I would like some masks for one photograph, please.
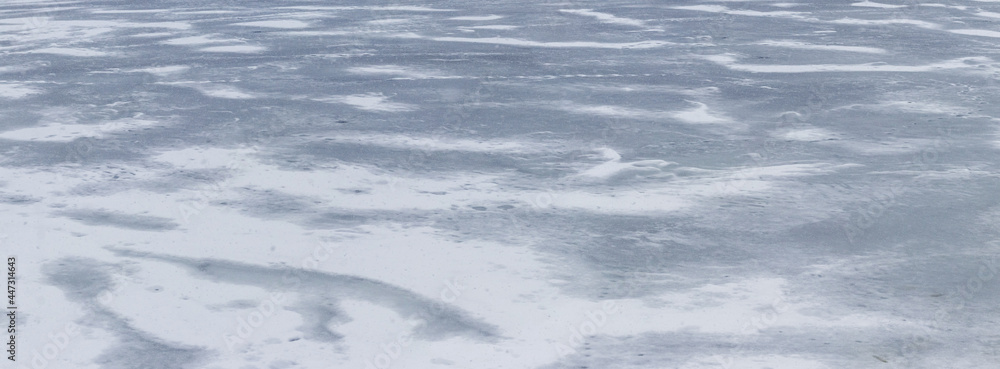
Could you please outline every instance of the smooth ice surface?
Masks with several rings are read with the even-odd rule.
[[[1000,84],[1000,1],[814,1],[728,0],[520,2],[508,1],[388,2],[289,0],[208,1],[8,0],[0,7],[0,247],[19,258],[19,358],[11,368],[166,369],[416,368],[661,369],[997,368],[1000,357]]]

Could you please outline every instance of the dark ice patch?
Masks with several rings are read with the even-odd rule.
[[[128,229],[146,231],[161,231],[172,230],[178,227],[178,224],[167,218],[107,211],[105,210],[71,210],[57,212],[56,215],[67,217],[81,222],[88,225],[99,226],[109,226]]]
[[[0,203],[3,203],[17,205],[25,205],[41,201],[40,199],[33,197],[22,195],[12,194],[0,193]]]
[[[94,360],[105,369],[123,369],[140,368],[163,369],[180,369],[189,368],[206,357],[206,351],[201,348],[170,343],[132,326],[125,317],[121,316],[106,308],[98,302],[100,296],[110,291],[114,283],[110,273],[116,266],[85,258],[66,258],[43,265],[42,269],[48,283],[62,290],[68,299],[81,305],[89,313],[79,323],[106,330],[117,338],[117,343],[104,351]]]
[[[300,303],[287,309],[298,313],[301,317],[303,322],[299,329],[303,334],[305,338],[318,341],[333,342],[340,341],[344,336],[328,329],[327,326],[331,321],[344,322],[349,320],[338,307],[335,301],[323,301],[319,299]]]
[[[65,258],[55,262],[44,265],[42,270],[46,275],[48,283],[62,289],[68,299],[77,302],[87,302],[99,296],[103,291],[110,290],[113,285],[112,279],[108,271],[111,266],[92,259],[74,258]]]
[[[131,369],[135,368],[156,369],[180,369],[193,368],[192,364],[202,360],[205,355],[204,350],[199,348],[173,346],[143,337],[147,334],[136,331],[125,335],[120,340],[119,344],[103,352],[95,361],[107,369]]]
[[[239,191],[243,197],[237,200],[226,200],[214,202],[218,205],[237,208],[243,214],[265,219],[284,218],[290,215],[312,214],[317,212],[316,208],[322,201],[302,196],[297,196],[274,190],[264,190],[244,188]]]
[[[327,211],[308,219],[304,224],[313,228],[322,228],[345,227],[356,226],[370,222],[374,220],[374,214],[367,215],[361,212],[331,211]]]
[[[178,170],[170,171],[150,180],[135,180],[135,172],[126,168],[116,168],[109,165],[102,170],[103,179],[98,181],[80,184],[72,188],[68,193],[78,196],[103,196],[137,189],[157,193],[173,193],[184,189],[203,190],[214,192],[222,190],[218,183],[226,179],[228,175],[225,170],[216,169]]]
[[[307,312],[306,318],[314,318],[313,322],[325,317],[333,318],[337,311],[332,309],[343,299],[348,298],[364,300],[396,310],[401,316],[425,321],[415,329],[418,336],[436,340],[457,336],[465,336],[490,342],[500,338],[497,327],[482,321],[457,308],[417,294],[409,290],[376,280],[348,275],[333,274],[283,266],[266,267],[216,259],[198,259],[115,248],[107,248],[120,256],[157,260],[175,264],[188,268],[195,276],[216,282],[256,286],[260,288],[298,292],[311,297],[299,302],[297,309]],[[318,334],[322,338],[329,339],[337,337],[332,331],[330,335]],[[306,333],[319,334],[314,330]]]
[[[257,307],[260,303],[259,301],[243,299],[239,300],[234,300],[219,306],[226,308],[245,309],[249,309]]]

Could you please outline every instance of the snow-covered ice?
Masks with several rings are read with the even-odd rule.
[[[687,369],[996,368],[1000,355],[1000,96],[999,1],[818,1],[728,0],[524,2],[505,1],[385,2],[292,0],[123,2],[119,1],[7,0],[0,9],[0,248],[18,259],[17,361],[8,368],[181,369],[683,368]]]

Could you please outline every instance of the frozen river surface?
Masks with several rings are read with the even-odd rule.
[[[640,368],[645,369],[996,368],[1000,357],[1000,2],[996,1],[575,1],[569,2],[459,1],[419,2],[305,1],[64,1],[6,0],[0,7],[0,244],[18,259],[18,359],[3,368],[147,369],[452,368]]]

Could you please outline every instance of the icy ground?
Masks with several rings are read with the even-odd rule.
[[[1000,359],[1000,49],[1000,1],[568,1],[75,1],[3,0],[0,13],[0,242],[6,254],[19,256],[19,359],[3,368],[133,369],[462,368],[652,368],[797,369],[838,368],[996,368]]]

